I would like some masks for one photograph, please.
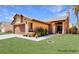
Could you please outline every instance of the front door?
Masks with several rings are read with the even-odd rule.
[[[57,26],[56,34],[57,33],[62,33],[62,26]]]

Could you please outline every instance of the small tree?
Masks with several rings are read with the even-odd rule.
[[[77,31],[79,34],[79,22],[78,15],[79,9],[79,5],[74,5],[73,8],[75,15],[77,19],[77,27],[78,31]]]
[[[77,32],[77,27],[75,26],[73,26],[73,34],[76,34]]]

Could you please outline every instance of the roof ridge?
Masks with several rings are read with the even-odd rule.
[[[51,18],[44,20],[46,22],[50,21],[54,21],[63,20],[67,18],[66,14],[65,16],[62,16]]]

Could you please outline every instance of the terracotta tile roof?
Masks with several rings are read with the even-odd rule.
[[[47,25],[49,24],[45,22],[40,20],[34,19],[32,19],[32,21],[41,22],[39,23],[47,24]]]
[[[66,20],[67,16],[62,16],[60,17],[52,18],[44,20],[41,20],[45,22],[57,21],[62,20]]]
[[[34,19],[40,22],[47,23],[47,22],[56,21],[62,20],[66,20],[67,16],[66,15],[64,16],[59,17],[51,18],[44,20],[42,20],[32,17],[21,14],[17,14],[14,16],[19,15],[25,16],[24,17],[25,19],[23,20],[28,20],[26,19],[30,20],[34,20]],[[11,24],[15,21],[13,20]]]

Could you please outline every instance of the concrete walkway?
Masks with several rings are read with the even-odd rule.
[[[34,41],[38,41],[46,39],[51,37],[52,36],[54,35],[49,35],[41,37],[36,38],[34,37],[26,37],[21,35],[13,34],[6,34],[4,35],[0,35],[0,40],[10,38],[17,37],[25,39]]]

